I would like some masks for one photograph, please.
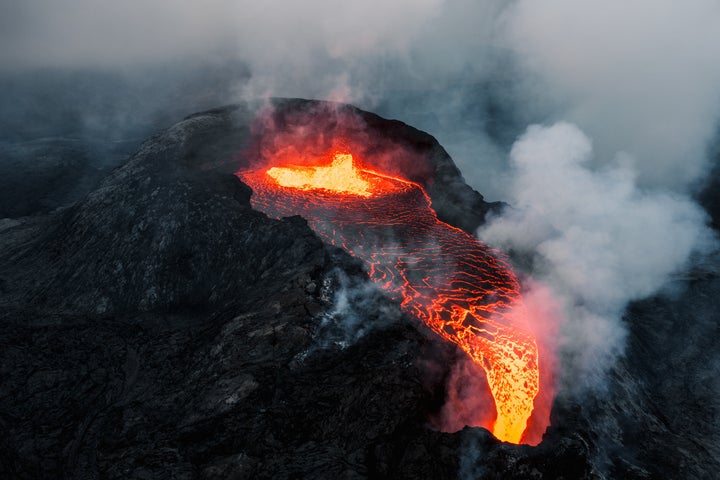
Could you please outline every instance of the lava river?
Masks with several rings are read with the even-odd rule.
[[[492,425],[484,425],[500,440],[516,443],[525,441],[524,434],[540,388],[540,376],[537,344],[528,326],[517,279],[508,264],[497,254],[468,234],[439,220],[430,206],[430,199],[422,187],[415,183],[356,166],[351,154],[331,151],[314,166],[283,165],[259,170],[238,172],[239,179],[252,187],[252,207],[276,218],[298,214],[304,217],[315,232],[327,241],[344,249],[366,263],[371,279],[397,301],[406,312],[422,321],[439,336],[456,344],[486,371],[488,385],[495,402],[496,417]]]

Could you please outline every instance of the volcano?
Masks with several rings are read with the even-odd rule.
[[[558,390],[547,422],[544,375],[549,371],[540,338],[536,336],[539,391],[529,418],[508,421],[526,430],[509,438],[537,446],[499,441],[503,400],[488,394],[488,409],[462,430],[443,431],[434,421],[452,396],[451,379],[469,360],[492,390],[493,361],[507,352],[500,336],[509,332],[529,350],[507,353],[532,367],[531,318],[524,318],[518,281],[504,257],[472,237],[488,212],[501,208],[467,186],[449,155],[430,134],[345,104],[279,98],[269,104],[241,104],[193,114],[145,142],[118,167],[55,210],[0,221],[0,477],[25,479],[230,478],[485,478],[712,478],[718,467],[714,364],[718,362],[716,300],[720,291],[717,259],[677,280],[675,297],[657,297],[635,303],[628,312],[628,351],[609,374],[607,391],[595,398],[574,398]],[[359,182],[334,184],[325,167],[336,167]],[[572,359],[559,357],[560,364],[572,369]],[[502,371],[500,382],[514,379]]]

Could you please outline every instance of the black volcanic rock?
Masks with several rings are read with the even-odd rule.
[[[195,163],[192,147],[195,142],[212,139],[208,132],[218,133],[227,114],[190,118],[156,139],[148,142],[122,167],[111,173],[98,188],[75,206],[65,211],[32,242],[20,246],[5,271],[18,273],[5,282],[14,287],[11,292],[36,307],[43,305],[52,310],[92,313],[106,313],[163,310],[204,309],[243,299],[250,284],[262,290],[273,272],[272,282],[289,282],[285,275],[313,272],[323,261],[323,246],[299,218],[274,222],[249,208],[249,190],[230,173],[204,172]],[[274,240],[268,248],[267,237]]]
[[[684,283],[689,294],[637,303],[627,316],[630,327],[628,354],[613,371],[606,398],[584,401],[559,398],[553,412],[553,424],[539,447],[501,444],[482,428],[468,428],[453,434],[432,430],[430,420],[443,402],[445,379],[458,354],[454,347],[436,340],[380,293],[368,289],[362,266],[343,252],[324,245],[298,216],[275,221],[249,208],[250,190],[231,173],[261,156],[271,133],[286,133],[309,118],[326,118],[328,130],[364,144],[371,158],[389,159],[397,147],[408,154],[402,167],[427,188],[440,217],[471,231],[491,206],[468,187],[440,145],[426,133],[348,106],[299,100],[276,100],[269,117],[258,123],[256,107],[236,106],[196,114],[144,143],[141,149],[76,203],[47,215],[0,221],[0,478],[187,478],[396,478],[710,478],[716,470],[716,385],[711,366],[717,364],[717,270],[710,268]],[[362,285],[371,299],[338,312],[335,295]]]

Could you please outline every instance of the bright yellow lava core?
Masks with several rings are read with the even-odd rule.
[[[280,186],[305,190],[320,189],[336,192],[368,197],[372,195],[370,182],[362,178],[358,169],[354,166],[352,154],[336,153],[333,158],[331,165],[315,167],[272,167],[265,172],[276,181]]]

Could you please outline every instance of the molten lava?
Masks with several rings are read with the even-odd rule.
[[[371,195],[369,182],[363,179],[354,165],[352,155],[348,154],[336,154],[330,166],[310,167],[298,167],[290,168],[274,167],[267,170],[267,174],[274,179],[279,186],[309,190],[327,190],[332,192],[352,194],[366,197]]]
[[[422,321],[441,337],[456,344],[484,369],[497,413],[494,424],[486,425],[502,441],[521,443],[540,388],[540,376],[537,344],[527,325],[526,314],[519,292],[519,285],[509,265],[470,235],[439,220],[430,206],[430,200],[421,185],[374,171],[355,167],[351,154],[335,152],[324,159],[325,165],[312,167],[287,165],[266,170],[238,172],[238,176],[253,189],[252,206],[276,218],[293,215],[302,215],[314,230],[327,241],[343,248],[366,263],[372,280],[399,302],[404,310]]]

